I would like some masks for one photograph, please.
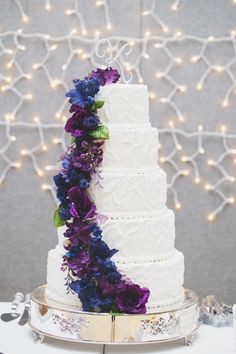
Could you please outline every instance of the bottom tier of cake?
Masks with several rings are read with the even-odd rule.
[[[182,301],[183,297],[184,265],[184,257],[182,253],[176,250],[175,250],[169,258],[164,260],[159,259],[135,263],[116,263],[121,273],[124,274],[142,287],[148,287],[150,290],[150,296],[148,304],[148,310],[150,311],[158,307],[170,305],[177,302]],[[61,255],[54,249],[48,252],[47,284],[46,296],[55,301],[73,306],[81,307],[79,299],[74,295],[70,293],[68,295],[65,283],[66,272],[65,274],[61,269],[62,259]]]

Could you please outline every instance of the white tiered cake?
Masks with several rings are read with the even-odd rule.
[[[117,265],[120,272],[140,285],[150,289],[150,294],[148,306],[149,311],[161,306],[175,303],[183,299],[184,255],[174,248],[175,231],[174,222],[174,213],[166,207],[166,173],[157,165],[158,135],[157,129],[152,127],[149,122],[149,104],[147,87],[143,85],[123,84],[101,86],[97,99],[106,101],[104,105],[99,112],[100,120],[108,126],[110,134],[110,139],[104,143],[104,156],[102,164],[101,182],[102,186],[93,182],[89,188],[91,199],[95,202],[98,212],[108,217],[100,226],[103,232],[103,238],[110,247],[120,250],[113,258]],[[47,284],[46,293],[48,297],[58,302],[80,307],[80,301],[76,296],[67,293],[65,285],[65,276],[61,269],[62,257],[65,252],[63,247],[64,237],[64,226],[58,231],[59,243],[48,255]]]

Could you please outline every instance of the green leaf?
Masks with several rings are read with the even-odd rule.
[[[102,125],[100,126],[99,126],[94,130],[89,133],[89,135],[93,137],[94,139],[98,139],[105,140],[109,139],[109,131],[107,126],[103,125]]]
[[[105,101],[99,100],[100,101],[95,101],[95,105],[96,109],[99,109],[100,108],[104,105]]]
[[[71,139],[71,144],[74,144],[76,141],[76,137],[73,136]]]
[[[59,214],[59,208],[57,208],[54,213],[53,220],[54,224],[57,228],[62,226],[65,225],[66,221],[67,220],[62,219]]]
[[[93,112],[100,108],[104,105],[105,101],[99,100],[100,101],[95,101],[92,106],[91,109]]]

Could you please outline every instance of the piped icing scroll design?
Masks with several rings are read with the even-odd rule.
[[[106,103],[95,99],[101,86],[117,82],[120,76],[116,69],[108,68],[104,70],[98,69],[82,79],[73,80],[74,88],[65,94],[69,99],[71,116],[65,124],[65,131],[71,134],[72,140],[67,150],[61,157],[61,168],[59,174],[53,177],[57,188],[57,197],[60,203],[54,214],[54,223],[56,227],[66,226],[64,246],[65,251],[61,268],[66,274],[66,285],[68,291],[78,296],[81,302],[83,311],[123,313],[146,313],[146,306],[150,293],[148,288],[142,288],[120,273],[115,263],[111,258],[119,251],[115,248],[111,249],[102,237],[102,230],[98,225],[100,218],[96,206],[90,195],[89,190],[91,180],[96,178],[99,183],[100,170],[103,157],[103,147],[105,140],[109,139],[109,129],[99,120],[98,110]]]

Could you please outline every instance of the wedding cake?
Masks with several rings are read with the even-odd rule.
[[[110,68],[105,70],[94,71],[82,80],[74,80],[75,88],[67,92],[71,105],[71,115],[64,129],[72,135],[72,144],[61,158],[62,169],[54,179],[58,189],[57,194],[61,203],[54,216],[54,220],[58,229],[58,245],[48,253],[47,284],[46,293],[47,297],[58,302],[78,307],[86,311],[108,312],[143,313],[152,311],[156,308],[173,304],[183,300],[184,255],[174,248],[175,234],[174,213],[166,207],[166,197],[167,191],[166,174],[157,164],[158,142],[158,130],[151,126],[149,120],[149,99],[147,87],[141,84],[123,84],[117,83],[120,74]]]

